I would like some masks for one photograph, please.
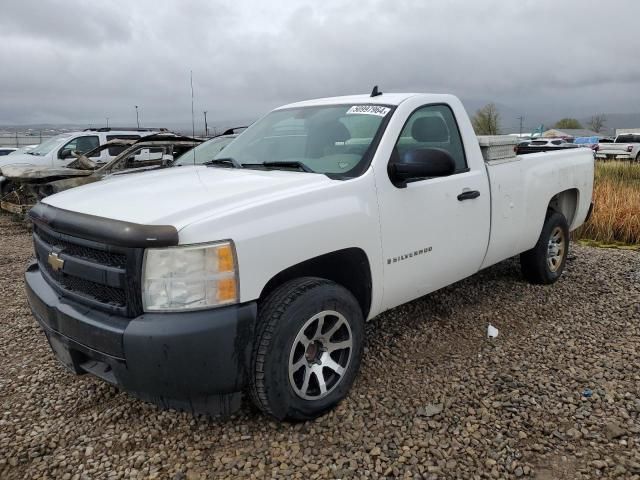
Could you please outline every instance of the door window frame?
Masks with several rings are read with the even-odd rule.
[[[91,137],[97,139],[97,144],[85,152],[81,152],[82,154],[90,152],[94,150],[101,145],[100,139],[99,135],[80,135],[69,140],[59,149],[57,155],[60,159],[60,153],[65,150],[69,150],[65,147],[74,141],[77,144],[78,139],[82,138]],[[101,149],[98,155],[94,155],[87,158],[100,158],[102,155],[102,151]]]
[[[430,107],[444,106],[449,110],[452,116],[459,139],[465,166],[463,169],[456,169],[450,176],[469,172],[470,168],[468,163],[466,151],[464,144],[464,140],[462,136],[458,121],[454,111],[448,103],[441,102],[424,104],[414,109],[407,117],[395,141],[393,148],[395,150],[403,132],[414,115],[418,111],[425,108]],[[390,172],[390,168],[393,160],[393,152],[391,157],[389,158],[387,166],[387,171]],[[412,181],[409,183],[421,182],[435,177],[426,177]]]

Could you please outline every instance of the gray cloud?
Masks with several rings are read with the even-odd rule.
[[[530,118],[640,111],[640,105],[634,102],[640,79],[640,66],[628,49],[636,43],[640,3],[633,0],[620,0],[605,10],[602,2],[536,0],[434,1],[313,1],[229,2],[202,0],[165,2],[120,0],[107,2],[4,0],[0,17],[0,123],[70,122],[75,123],[101,123],[108,115],[113,123],[132,124],[135,120],[134,104],[141,107],[143,123],[171,125],[190,122],[189,70],[193,70],[199,124],[202,110],[208,110],[211,122],[253,118],[278,104],[319,96],[366,92],[376,83],[385,91],[424,91],[449,92],[459,95],[471,109],[491,100],[501,105],[509,118],[518,113]]]

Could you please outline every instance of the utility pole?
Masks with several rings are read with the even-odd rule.
[[[106,117],[106,126],[108,129],[109,125],[109,117]]]
[[[519,120],[519,134],[520,138],[522,136],[523,124],[524,117],[522,116],[520,116],[516,118],[520,119]]]
[[[194,101],[193,80],[193,73],[191,69],[190,73],[190,77],[191,97],[191,105],[192,127],[192,137],[195,137],[195,127],[194,106]],[[195,152],[194,154],[194,163],[195,161]]]
[[[207,115],[207,111],[202,112],[204,113],[205,132],[205,137],[208,137],[208,132]]]
[[[138,109],[138,105],[135,105],[136,115],[137,128],[139,129],[140,127],[139,118]]]

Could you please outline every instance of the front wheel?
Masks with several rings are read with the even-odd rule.
[[[522,273],[529,282],[535,284],[551,284],[558,280],[564,270],[569,248],[569,231],[567,222],[563,214],[556,212],[549,212],[547,216],[537,243],[532,249],[521,254],[520,259]]]
[[[278,419],[305,420],[313,419],[331,409],[346,396],[357,374],[361,360],[364,331],[364,320],[359,304],[352,294],[344,287],[324,279],[306,277],[287,282],[271,293],[259,307],[257,334],[252,362],[250,394],[257,407]]]

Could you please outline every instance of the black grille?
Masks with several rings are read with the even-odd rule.
[[[97,308],[124,316],[132,317],[141,313],[141,305],[139,281],[142,253],[142,249],[115,247],[80,238],[74,237],[54,231],[39,224],[34,224],[34,242],[37,260],[46,280],[62,295]],[[52,252],[65,262],[61,269],[54,269],[50,263]]]
[[[59,237],[47,233],[44,229],[35,227],[35,232],[40,239],[51,246],[62,250],[66,253],[73,256],[104,265],[122,268],[125,268],[127,260],[126,255],[107,251],[81,245],[75,244],[67,240],[61,234]]]
[[[50,277],[63,288],[68,291],[79,295],[88,299],[116,307],[126,307],[126,294],[124,289],[103,285],[87,280],[57,272],[52,269],[48,263],[45,263],[46,270]]]

